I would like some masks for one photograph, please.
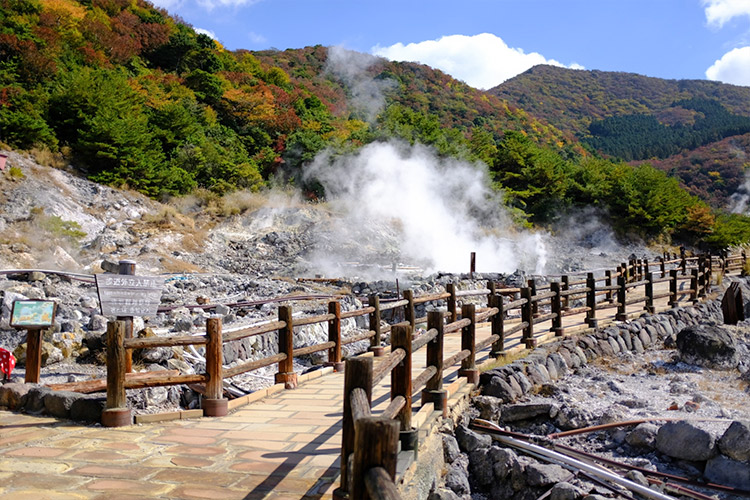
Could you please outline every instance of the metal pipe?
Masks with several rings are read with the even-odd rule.
[[[654,500],[675,500],[674,497],[660,493],[648,488],[623,478],[601,467],[584,463],[560,453],[546,449],[546,448],[493,432],[497,427],[489,421],[479,419],[475,419],[475,422],[483,424],[480,426],[476,425],[469,426],[474,430],[481,432],[492,434],[495,439],[504,444],[514,448],[532,452],[545,457],[568,464],[594,476],[614,483],[624,487],[644,497]]]

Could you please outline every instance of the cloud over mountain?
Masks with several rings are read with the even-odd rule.
[[[407,44],[398,43],[387,47],[374,46],[371,53],[393,60],[419,62],[441,70],[460,80],[476,88],[485,89],[491,88],[523,72],[536,65],[545,64],[578,69],[584,68],[576,63],[567,66],[553,59],[548,59],[536,52],[526,53],[523,49],[510,47],[498,36],[487,32],[473,36],[459,35],[444,36],[439,39]]]

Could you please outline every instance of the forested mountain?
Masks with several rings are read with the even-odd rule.
[[[567,72],[550,87],[541,77],[527,83],[531,101],[523,101],[513,91],[502,97],[475,89],[441,72],[419,64],[391,62],[368,55],[317,46],[285,51],[228,51],[212,39],[143,0],[0,0],[0,141],[9,147],[52,151],[77,167],[83,174],[98,182],[135,189],[157,198],[201,191],[220,195],[236,189],[260,189],[272,183],[292,184],[313,197],[325,196],[320,185],[303,173],[315,156],[324,149],[334,156],[352,152],[369,143],[394,139],[433,147],[440,156],[484,163],[494,187],[504,192],[505,202],[523,222],[547,225],[569,209],[594,205],[607,214],[616,228],[648,237],[698,239],[713,232],[716,220],[706,204],[679,187],[677,181],[648,165],[635,166],[602,158],[577,141],[581,126],[608,119],[616,109],[643,114],[660,105],[659,124],[671,124],[664,116],[695,126],[727,121],[723,134],[744,131],[743,113],[750,102],[733,87],[703,82],[695,88],[715,88],[713,94],[671,89],[673,82],[655,81],[654,86],[646,85],[637,104],[632,84],[621,81],[619,90],[593,83],[587,72]],[[526,78],[558,69],[538,68],[518,78]],[[618,131],[618,123],[600,122],[600,129]],[[610,92],[622,92],[622,100],[612,100]]]

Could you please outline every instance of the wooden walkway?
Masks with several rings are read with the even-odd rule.
[[[201,418],[149,423],[116,429],[81,425],[73,422],[0,411],[0,499],[100,500],[181,499],[278,499],[329,498],[339,482],[343,385],[343,375],[328,368],[315,372],[296,389],[274,392],[221,418]],[[474,387],[457,378],[458,365],[445,370],[444,383],[453,404]],[[374,413],[388,405],[390,386],[387,376],[373,392]],[[445,354],[461,351],[459,332],[445,336]],[[415,397],[415,427],[434,417],[434,412],[420,411]],[[414,354],[413,369],[416,374],[425,369],[425,349]],[[565,326],[574,329],[583,327],[583,314],[565,318]],[[506,340],[506,351],[520,351],[519,333]],[[477,328],[477,342],[489,336],[489,327]],[[477,365],[488,361],[487,350],[477,353]],[[536,331],[541,332],[550,327],[549,322],[536,325]],[[641,304],[627,308],[631,314],[643,309]],[[658,307],[664,310],[666,300],[661,300]]]

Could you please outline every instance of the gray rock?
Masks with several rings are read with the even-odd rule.
[[[0,406],[3,406],[13,410],[19,407],[24,397],[32,387],[29,384],[12,382],[0,385]]]
[[[670,422],[662,425],[657,433],[655,444],[657,449],[662,453],[674,458],[693,461],[700,461],[707,460],[712,457],[716,453],[714,436],[708,432],[688,422],[680,421],[682,422]]]
[[[458,443],[454,436],[447,434],[442,434],[443,448],[444,459],[446,463],[450,464],[454,462],[458,457],[460,455],[460,451]]]
[[[44,400],[44,404],[45,412],[48,414],[58,418],[70,418],[70,409],[75,401],[81,397],[81,394],[67,391],[54,391],[45,395]]]
[[[625,439],[628,444],[634,447],[649,449],[654,449],[656,438],[659,429],[655,424],[647,423],[641,423],[634,428],[626,437]]]
[[[490,436],[477,433],[460,424],[456,429],[455,433],[457,441],[461,450],[469,453],[482,448],[488,448],[491,444],[492,441]]]
[[[734,421],[718,441],[718,446],[721,452],[731,458],[738,461],[750,461],[750,421]]]
[[[592,414],[587,410],[578,407],[566,405],[560,408],[558,413],[554,419],[555,425],[561,429],[566,430],[576,429],[588,426],[593,424],[594,418]]]
[[[518,457],[514,451],[506,448],[492,447],[490,450],[490,454],[493,460],[493,472],[497,481],[504,481],[511,472]]]
[[[746,462],[738,462],[722,455],[718,455],[707,462],[704,472],[705,478],[714,483],[746,490],[750,490],[750,465]]]
[[[489,383],[483,386],[482,390],[483,394],[501,399],[504,402],[511,402],[521,395],[514,391],[510,384],[504,380],[500,376],[496,376],[491,379]]]
[[[468,478],[465,472],[458,467],[451,467],[445,477],[445,486],[458,495],[465,495],[470,493],[471,491]]]
[[[627,472],[625,478],[635,483],[645,487],[650,487],[650,485],[644,474],[636,470],[632,470]]]
[[[469,458],[471,478],[475,483],[484,488],[490,485],[493,481],[493,465],[492,458],[490,454],[490,448],[482,448],[469,453]]]
[[[529,403],[525,404],[516,404],[504,406],[502,410],[502,422],[512,422],[531,419],[541,416],[549,417],[550,416],[553,405],[549,403]]]
[[[526,376],[523,372],[518,371],[513,374],[513,378],[516,380],[520,387],[523,394],[527,394],[533,389],[533,385]]]
[[[632,337],[633,349],[636,353],[640,354],[646,351],[639,337],[637,336]]]
[[[531,486],[548,486],[562,482],[569,478],[571,474],[565,469],[558,465],[552,464],[532,464],[526,467],[527,484]]]
[[[725,328],[712,325],[694,325],[681,330],[677,336],[677,346],[682,360],[687,363],[719,369],[734,369],[738,364],[738,349],[733,337]]]
[[[489,396],[476,396],[471,403],[479,410],[479,417],[486,420],[497,421],[501,418],[501,412],[500,405],[501,401],[497,398]]]
[[[545,362],[545,366],[547,370],[551,380],[556,380],[560,377],[558,373],[557,368],[553,361],[548,357]]]
[[[531,382],[535,385],[542,385],[550,382],[550,377],[546,367],[535,363],[527,365],[527,374]]]
[[[106,330],[108,321],[106,317],[96,314],[92,315],[88,324],[88,329],[91,331],[101,332]]]
[[[44,401],[45,396],[52,392],[50,388],[36,386],[30,389],[27,394],[22,397],[20,404],[28,413],[38,414],[43,412],[45,408]]]
[[[432,491],[428,497],[428,500],[461,500],[459,496],[451,490],[446,488],[438,488]]]
[[[560,482],[553,487],[550,492],[550,500],[575,500],[581,497],[582,493],[579,488],[569,483],[565,482]]]

